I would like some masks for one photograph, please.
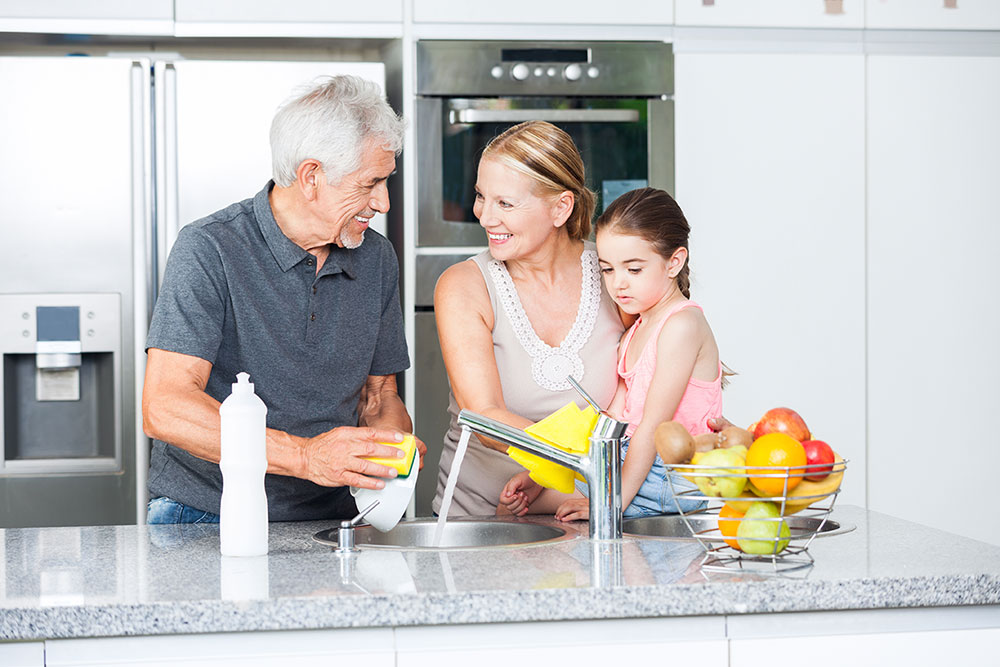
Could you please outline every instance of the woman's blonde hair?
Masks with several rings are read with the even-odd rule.
[[[596,200],[595,194],[586,187],[583,160],[571,137],[565,131],[545,121],[528,121],[512,127],[493,139],[484,150],[480,160],[490,159],[504,164],[534,181],[537,194],[544,197],[555,197],[568,190],[574,197],[574,207],[564,226],[570,238],[576,240],[589,239]]]

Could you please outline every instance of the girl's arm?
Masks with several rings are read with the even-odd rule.
[[[656,366],[645,401],[642,420],[632,436],[622,473],[622,508],[628,507],[638,491],[652,466],[656,456],[654,437],[655,428],[663,422],[672,420],[693,372],[705,336],[704,319],[698,309],[688,308],[675,313],[662,328],[657,341],[657,357]]]
[[[522,429],[531,424],[531,420],[507,411],[493,348],[492,332],[494,317],[484,277],[474,262],[469,260],[450,266],[442,275],[436,285],[434,299],[435,315],[442,354],[451,388],[459,407]],[[505,453],[507,446],[479,435],[479,440],[489,447]]]

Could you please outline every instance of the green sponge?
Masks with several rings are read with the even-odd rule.
[[[369,460],[375,463],[396,469],[398,473],[397,478],[404,478],[409,475],[413,465],[416,452],[415,440],[413,434],[406,434],[401,443],[379,443],[399,448],[404,451],[404,457],[400,458],[370,457],[365,457]]]

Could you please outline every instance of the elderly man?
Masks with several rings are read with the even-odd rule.
[[[238,372],[247,372],[268,409],[266,489],[270,521],[348,518],[357,512],[347,486],[378,489],[395,471],[362,458],[396,456],[398,449],[379,443],[400,442],[413,425],[397,392],[395,374],[409,367],[398,289],[398,263],[390,242],[367,227],[372,216],[389,210],[387,183],[402,145],[404,125],[373,84],[355,77],[330,77],[303,94],[292,97],[275,115],[271,129],[273,179],[255,196],[183,227],[170,254],[147,340],[147,366],[143,396],[144,429],[154,439],[149,475],[148,523],[217,522],[221,496],[219,405],[229,394]],[[421,456],[427,448],[418,441]]]

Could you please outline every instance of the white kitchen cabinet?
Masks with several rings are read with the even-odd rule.
[[[7,667],[44,667],[45,659],[44,642],[38,641],[36,642],[0,642],[0,665]]]
[[[300,667],[336,664],[362,664],[366,667],[395,667],[392,628],[353,629],[204,634],[200,635],[169,635],[146,637],[119,637],[84,639],[50,640],[45,642],[45,667],[107,666],[178,667]]]
[[[1000,281],[1000,265],[996,257],[1000,242],[996,197],[1000,166],[1000,57],[920,56],[871,55],[868,64],[868,332],[869,508],[999,545],[1000,522],[971,509],[995,506],[995,471],[1000,468],[1000,453],[990,427],[1000,393],[995,382],[1000,368],[1000,302],[996,294]]]
[[[459,3],[449,0],[412,0],[414,4],[413,21],[418,22],[487,24],[494,23],[538,24],[576,24],[643,25],[647,24],[668,25],[673,22],[673,0],[623,0],[612,3],[595,0],[552,0],[545,2],[534,0],[509,0],[500,3],[489,0],[470,0]],[[508,39],[517,38],[512,34]]]
[[[883,29],[989,30],[1000,30],[1000,3],[995,0],[867,0],[865,8],[866,20],[866,28]]]
[[[266,0],[175,0],[176,33],[180,36],[211,35],[329,37],[398,37],[402,35],[403,0],[377,0],[365,2],[316,2],[308,0],[287,0],[277,3]]]
[[[141,3],[130,0],[48,0],[41,2],[34,0],[3,0],[0,4],[0,32],[93,34],[112,35],[130,34],[135,35],[170,35],[173,31],[173,0],[145,0]]]
[[[396,628],[397,667],[503,667],[526,662],[586,665],[609,664],[661,664],[666,656],[674,664],[696,664],[702,667],[725,667],[729,663],[724,617],[675,618],[578,621]]]
[[[692,298],[703,305],[720,347],[722,360],[738,372],[724,393],[724,416],[746,427],[768,409],[785,405],[801,413],[814,433],[851,461],[839,502],[865,503],[865,307],[864,56],[860,54],[679,53],[676,57],[676,197],[691,225]]]
[[[680,26],[732,27],[825,28],[864,28],[864,0],[675,0],[675,25]]]
[[[807,663],[812,667],[878,667],[885,665],[933,666],[953,663],[959,655],[973,662],[987,664],[996,654],[996,646],[1000,639],[1000,629],[971,629],[925,632],[905,632],[878,634],[855,634],[731,640],[729,667],[773,667],[793,657]]]

